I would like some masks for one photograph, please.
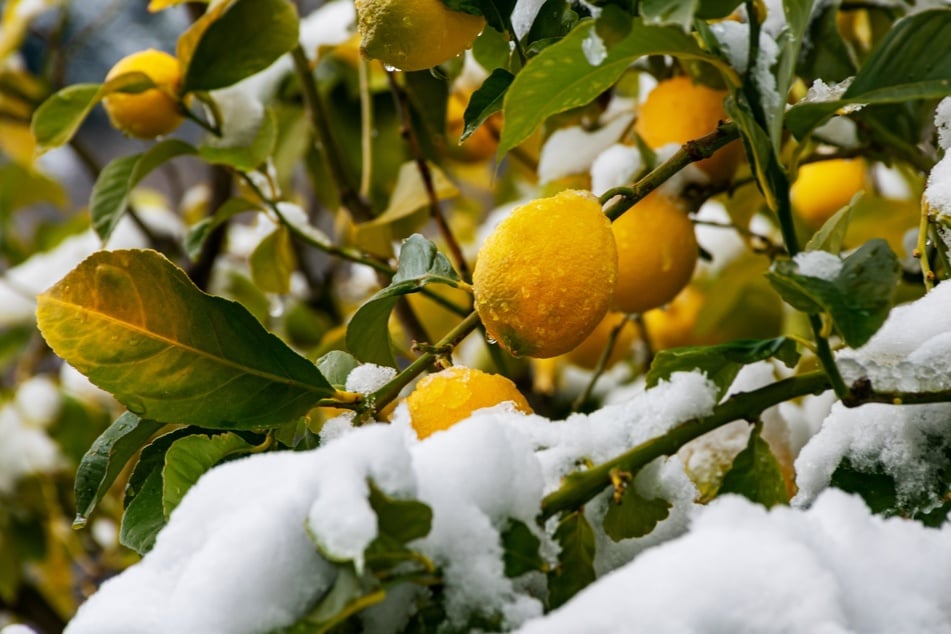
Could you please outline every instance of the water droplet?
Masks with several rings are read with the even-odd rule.
[[[401,70],[389,64],[384,64],[384,68],[389,72],[396,72]]]
[[[87,520],[83,515],[77,514],[72,523],[72,527],[74,530],[78,530],[82,529],[86,526]]]
[[[124,403],[130,412],[144,418],[146,414],[147,409],[144,403],[139,398],[132,396],[134,397],[128,397],[124,399]]]
[[[497,340],[492,337],[487,335],[486,338],[486,342],[490,345],[495,345],[497,344]]]

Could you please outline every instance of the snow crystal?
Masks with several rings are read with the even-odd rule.
[[[837,362],[844,379],[848,384],[864,378],[870,379],[873,387],[879,390],[914,391],[930,391],[951,389],[951,339],[947,334],[951,329],[951,284],[940,284],[926,295],[914,302],[893,308],[882,327],[865,345],[856,350],[842,350],[837,356]]]
[[[546,183],[569,175],[587,173],[593,162],[602,151],[614,144],[628,127],[633,119],[633,114],[628,113],[615,118],[594,132],[589,132],[579,126],[559,129],[550,136],[541,150],[538,171],[539,183]]]
[[[928,176],[924,196],[925,201],[938,215],[947,217],[951,216],[951,153],[948,153],[933,166]]]
[[[591,190],[595,195],[600,196],[610,189],[633,184],[634,180],[643,170],[645,166],[640,152],[636,147],[620,144],[614,144],[598,154],[592,163],[590,168],[591,182]]]
[[[928,510],[939,503],[944,491],[929,499],[928,486],[940,478],[941,470],[946,463],[945,452],[951,449],[951,429],[947,424],[951,411],[951,404],[897,406],[881,404],[868,404],[850,410],[837,402],[822,424],[822,428],[803,448],[795,464],[799,492],[793,502],[798,505],[807,505],[828,485],[834,472],[843,459],[848,459],[854,468],[869,473],[882,471],[895,480],[899,504]]]
[[[397,373],[395,368],[366,363],[358,366],[349,373],[346,380],[345,388],[347,391],[363,393],[371,393],[381,388],[395,377]]]
[[[633,622],[639,631],[672,632],[729,632],[736,634],[767,632],[834,633],[951,632],[951,605],[944,591],[951,582],[951,526],[939,531],[899,519],[885,520],[871,515],[860,500],[835,490],[826,492],[810,510],[802,511],[780,507],[768,511],[739,497],[725,496],[699,511],[689,533],[645,552],[631,563],[591,585],[562,608],[517,630],[522,634],[600,633],[629,631]]]
[[[517,0],[511,15],[511,21],[517,38],[520,39],[530,32],[532,26],[541,7],[545,4],[545,0]]]
[[[798,253],[794,256],[793,260],[797,265],[799,274],[808,277],[816,278],[828,281],[834,281],[838,276],[842,268],[842,260],[837,255],[823,251],[806,251]]]
[[[827,102],[839,100],[851,84],[854,78],[850,77],[842,81],[829,84],[819,78],[815,79],[813,83],[808,89],[801,103],[814,103]]]
[[[731,66],[740,74],[746,73],[748,67],[749,53],[749,24],[728,20],[724,20],[710,25],[710,30],[716,38],[722,51],[727,58]]]

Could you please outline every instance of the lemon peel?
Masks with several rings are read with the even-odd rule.
[[[129,72],[141,72],[150,77],[156,87],[140,93],[112,93],[105,98],[103,103],[112,125],[127,135],[144,139],[150,139],[170,133],[182,123],[183,115],[176,97],[182,80],[180,64],[176,57],[164,52],[153,49],[147,49],[124,57],[112,67],[106,76],[106,82]]]

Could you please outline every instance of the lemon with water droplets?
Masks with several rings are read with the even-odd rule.
[[[475,307],[489,335],[513,355],[546,358],[566,353],[584,340],[608,312],[614,293],[618,271],[617,251],[609,220],[603,213],[597,199],[587,191],[567,190],[550,197],[539,199],[517,208],[489,236],[478,254],[473,276]]]
[[[470,47],[485,25],[484,17],[449,9],[441,0],[356,0],[357,26],[361,39],[361,50],[365,57],[382,61],[386,65],[405,71],[423,70],[440,64],[454,57]]]

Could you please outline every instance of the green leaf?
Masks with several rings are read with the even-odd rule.
[[[160,469],[156,468],[148,471],[136,495],[129,502],[122,517],[119,540],[121,544],[136,551],[140,554],[145,554],[154,546],[155,538],[165,524],[162,500],[162,477]]]
[[[653,531],[657,524],[667,518],[672,504],[663,498],[645,498],[636,489],[635,483],[631,481],[625,487],[619,502],[612,500],[604,518],[604,528],[607,535],[616,542],[625,539],[642,537]]]
[[[794,260],[777,260],[767,274],[767,278],[784,300],[798,310],[812,314],[827,312],[847,344],[854,348],[861,346],[875,333],[885,320],[891,308],[900,274],[898,259],[884,240],[875,239],[866,243],[843,261],[841,270],[834,281],[802,275]]]
[[[297,267],[297,260],[294,252],[289,230],[286,226],[280,225],[262,239],[252,253],[249,262],[252,278],[255,284],[265,292],[280,294],[286,294],[290,292],[290,281],[291,275]]]
[[[517,0],[441,0],[451,9],[485,17],[488,25],[500,32],[514,33],[511,23],[511,15]]]
[[[775,153],[778,157],[782,141],[782,135],[787,96],[795,76],[796,66],[799,60],[805,34],[812,16],[814,0],[785,0],[782,5],[785,16],[786,26],[779,35],[778,40],[780,51],[779,58],[775,70],[775,97],[771,106],[765,113],[769,138]],[[750,73],[748,79],[758,83],[763,79],[758,73]],[[769,89],[769,85],[759,85],[758,88],[764,93]],[[750,67],[754,66],[751,62]]]
[[[430,204],[430,198],[416,162],[408,161],[401,165],[395,186],[389,200],[387,208],[376,218],[359,226],[363,228],[392,223],[411,215],[418,210]],[[440,169],[434,165],[429,164],[433,189],[438,200],[448,199],[459,195],[459,191]]]
[[[788,191],[788,180],[782,167],[779,163],[771,141],[766,131],[757,122],[750,105],[742,93],[736,93],[731,97],[726,99],[724,103],[725,108],[730,117],[737,125],[758,186],[771,210],[778,210],[778,193]]]
[[[530,572],[547,570],[547,563],[541,555],[539,551],[541,543],[538,538],[525,523],[519,520],[510,518],[506,529],[502,532],[501,537],[505,575],[510,578],[514,578]]]
[[[194,424],[210,428],[237,429],[276,426],[305,414],[317,401],[332,394],[333,389],[311,362],[297,354],[264,328],[245,308],[234,302],[204,294],[188,279],[185,273],[157,252],[144,250],[121,250],[94,253],[54,286],[38,297],[37,319],[41,331],[54,352],[85,374],[93,383],[110,392],[135,414],[159,421]]]
[[[80,528],[85,525],[87,519],[130,459],[135,455],[148,439],[163,426],[159,423],[141,418],[130,412],[125,412],[99,436],[83,457],[77,469],[74,487],[77,512],[74,528]]]
[[[588,104],[613,85],[635,60],[646,55],[665,54],[679,57],[703,59],[715,63],[721,62],[702,51],[693,38],[676,27],[648,26],[636,18],[628,36],[610,48],[602,61],[597,66],[588,61],[584,51],[585,41],[593,37],[594,20],[584,20],[567,36],[558,43],[548,47],[531,60],[514,79],[504,99],[505,120],[500,143],[500,152],[504,153],[521,143],[549,116]]]
[[[851,52],[842,37],[837,24],[837,18],[840,10],[841,0],[832,2],[824,2],[817,8],[815,17],[810,21],[807,42],[821,42],[822,46],[809,46],[802,54],[797,72],[808,84],[820,77],[826,82],[840,82],[856,74],[857,70]]]
[[[863,197],[864,192],[858,192],[847,205],[838,211],[826,221],[820,229],[811,237],[804,250],[809,251],[824,251],[835,254],[840,254],[857,202]]]
[[[172,139],[157,143],[144,153],[119,158],[112,161],[102,169],[93,187],[90,203],[90,211],[95,231],[104,242],[108,240],[126,210],[130,194],[136,185],[152,171],[160,165],[177,156],[195,154],[195,148],[186,142]]]
[[[211,216],[202,220],[194,225],[189,231],[185,240],[185,246],[188,256],[193,260],[199,257],[205,241],[213,231],[238,214],[254,210],[260,210],[259,204],[243,198],[230,198],[223,203]]]
[[[696,16],[704,20],[711,20],[724,18],[732,14],[739,5],[743,3],[743,0],[700,0],[699,5],[696,12]]]
[[[718,494],[733,493],[741,495],[768,508],[778,504],[788,504],[789,499],[781,469],[767,442],[761,437],[762,422],[756,424],[751,432],[747,446],[735,458],[732,465],[723,478]]]
[[[438,252],[434,244],[417,233],[403,241],[397,272],[392,279],[391,284],[377,292],[362,305],[354,315],[348,325],[346,338],[348,350],[357,358],[364,362],[396,367],[387,325],[391,311],[397,303],[399,296],[418,291],[427,284],[438,283],[456,286],[460,279],[445,256]]]
[[[349,353],[339,350],[332,350],[317,360],[317,367],[327,380],[335,387],[339,389],[343,389],[346,383],[346,379],[351,371],[360,365],[360,361]]]
[[[199,18],[179,39],[176,53],[183,67],[182,92],[207,91],[227,87],[266,68],[298,44],[299,21],[294,5],[286,0],[231,0],[219,4]]]
[[[176,440],[166,451],[162,473],[162,506],[166,521],[187,492],[204,473],[226,458],[239,454],[247,453],[253,446],[238,435],[230,432],[211,436],[196,434]]]
[[[540,43],[552,44],[559,40],[569,33],[579,21],[579,17],[572,4],[566,0],[546,0],[537,13],[527,35],[523,38],[526,45],[533,49],[541,50],[545,46],[539,46]]]
[[[739,340],[717,345],[676,348],[659,351],[656,356],[646,377],[647,387],[653,387],[661,380],[667,380],[674,372],[700,370],[718,386],[720,396],[728,389],[742,366],[775,357],[780,360],[788,367],[793,367],[798,362],[800,355],[795,341],[784,336],[772,339],[762,340]]]
[[[371,479],[369,485],[370,492],[368,500],[371,506],[377,515],[378,530],[379,534],[388,536],[403,544],[427,536],[431,530],[433,513],[425,503],[415,500],[398,499],[389,496],[377,487]]]
[[[830,485],[848,492],[860,495],[873,513],[887,516],[896,514],[899,508],[896,483],[893,477],[884,473],[879,465],[875,469],[864,468],[860,470],[855,467],[850,459],[846,457],[840,463],[831,476]]]
[[[548,574],[548,608],[552,610],[564,604],[582,589],[594,581],[596,577],[593,563],[595,552],[595,542],[593,529],[581,511],[575,511],[565,516],[559,523],[554,534],[554,538],[561,548],[558,559],[558,565]]]
[[[198,148],[199,155],[209,163],[226,165],[241,171],[252,171],[264,163],[274,150],[277,138],[277,125],[276,118],[272,110],[268,109],[264,114],[256,130],[255,136],[250,140],[243,138],[233,139],[210,136]]]
[[[123,74],[103,84],[76,84],[67,87],[53,94],[36,109],[31,124],[31,129],[37,142],[36,154],[41,154],[61,146],[69,142],[78,130],[94,106],[107,95],[113,92],[139,93],[154,87],[154,82],[141,71]]]
[[[901,103],[913,100],[938,98],[951,94],[951,10],[944,8],[919,12],[897,21],[857,74],[839,101],[797,104],[786,113],[786,126],[801,140],[827,118],[844,106],[851,104],[868,104]]]
[[[464,114],[465,127],[459,141],[463,142],[491,116],[502,109],[505,94],[514,79],[514,75],[502,68],[496,68],[476,91],[472,93]]]
[[[646,24],[665,25],[675,25],[688,32],[693,21],[694,15],[698,7],[699,0],[641,0],[640,5],[640,12]]]
[[[30,169],[16,162],[12,162],[0,166],[0,220],[4,220],[10,217],[12,213],[21,208],[43,202],[49,202],[61,208],[67,207],[69,203],[67,193],[58,182],[39,172]]]

